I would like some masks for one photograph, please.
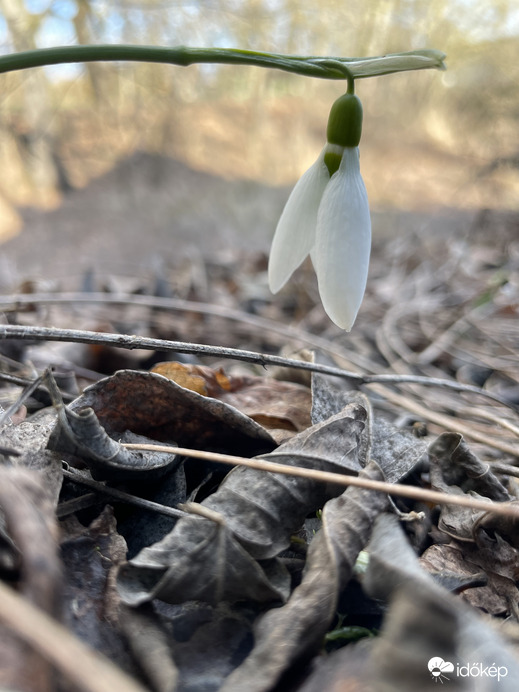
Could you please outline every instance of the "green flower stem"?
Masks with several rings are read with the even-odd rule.
[[[339,627],[329,632],[325,636],[325,643],[339,640],[345,641],[355,641],[366,637],[371,638],[375,637],[375,632],[364,627],[352,625],[350,626]]]
[[[62,46],[9,54],[0,57],[0,73],[57,64],[99,61],[136,61],[172,64],[185,67],[197,63],[239,64],[278,69],[306,76],[328,79],[348,79],[348,72],[355,78],[371,77],[403,71],[434,68],[445,69],[444,60],[445,54],[436,50],[415,51],[368,58],[326,58],[314,56],[302,56],[267,53],[237,49],[216,48],[166,47],[115,44],[113,45],[96,45]]]

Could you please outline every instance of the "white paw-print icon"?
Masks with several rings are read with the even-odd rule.
[[[454,663],[446,661],[440,657],[434,657],[429,660],[428,665],[428,670],[430,671],[431,675],[435,682],[440,682],[443,684],[444,680],[449,680],[449,678],[444,674],[448,673],[452,673],[454,670]]]

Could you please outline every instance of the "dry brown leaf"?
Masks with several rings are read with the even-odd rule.
[[[187,364],[171,361],[157,363],[150,371],[164,376],[182,386],[205,396],[220,398],[221,393],[230,391],[238,386],[237,380],[241,380],[244,378],[232,378],[232,380],[225,374],[222,368],[216,370],[211,367],[191,364]]]
[[[117,567],[126,559],[126,543],[117,531],[117,525],[112,508],[108,506],[91,523],[88,527],[83,526],[74,516],[62,522],[61,528],[63,535],[60,548],[64,571],[64,584],[61,596],[65,623],[72,632],[94,649],[101,651],[126,669],[133,669],[124,639],[119,630],[119,610],[120,600],[115,581]]]
[[[33,470],[37,473],[40,483],[52,495],[54,506],[57,503],[62,481],[61,462],[61,457],[56,453],[46,449],[49,435],[56,422],[57,415],[55,410],[47,409],[34,416],[32,420],[25,420],[17,425],[10,425],[3,428],[1,442],[3,447],[7,447],[16,451],[20,455],[14,458],[15,467]]]
[[[446,575],[456,578],[458,583],[469,582],[475,579],[479,579],[482,575],[486,576],[479,566],[466,560],[463,553],[457,545],[436,544],[428,548],[420,558],[420,564],[429,572],[438,578],[444,584]],[[506,613],[507,603],[503,595],[497,594],[491,585],[480,585],[463,591],[462,598],[475,607],[483,610],[493,615]]]
[[[69,407],[72,412],[79,412],[86,408],[93,409],[101,425],[110,436],[118,437],[126,430],[160,441],[198,448],[225,449],[228,453],[256,454],[273,449],[277,444],[266,430],[232,406],[215,398],[203,396],[157,374],[128,370],[124,370],[101,380],[86,389]]]
[[[268,378],[253,378],[245,387],[222,396],[222,400],[234,406],[267,429],[279,444],[285,441],[294,434],[311,426],[311,411],[312,397],[310,389],[300,384],[276,380]]]
[[[435,564],[440,578],[445,577],[445,570],[449,565],[455,575],[462,577],[469,573],[483,572],[487,580],[487,585],[465,590],[462,597],[472,605],[492,614],[510,613],[517,619],[519,615],[517,581],[519,577],[519,554],[516,547],[515,520],[497,521],[484,511],[460,507],[453,504],[441,507],[437,528],[452,539],[450,546],[431,546],[422,557],[425,565]],[[485,500],[505,501],[511,498],[505,487],[493,473],[490,466],[482,462],[473,454],[460,435],[455,433],[443,433],[429,447],[431,485],[435,489],[451,494],[453,498],[469,495]]]
[[[58,424],[49,439],[49,448],[82,460],[90,469],[93,478],[114,481],[148,481],[161,478],[175,469],[181,462],[181,458],[173,453],[148,452],[128,449],[121,443],[152,443],[154,440],[126,431],[119,435],[117,441],[111,438],[100,424],[92,408],[86,408],[77,413],[66,407],[60,405],[58,409]]]
[[[449,686],[462,683],[461,689],[516,690],[519,683],[519,660],[503,636],[473,609],[441,587],[422,569],[396,518],[387,514],[377,517],[369,546],[370,558],[368,569],[362,581],[363,588],[371,597],[390,602],[390,608],[381,637],[373,641],[372,668],[374,689],[386,692],[414,692],[418,689],[433,689],[427,662],[433,657],[443,657],[445,661],[463,664],[473,662],[484,667],[495,666],[507,667],[507,675],[499,682],[454,676],[449,678]],[[472,686],[466,687],[465,682],[470,682]]]
[[[310,426],[311,392],[309,388],[301,384],[269,378],[252,376],[237,376],[227,375],[221,368],[216,370],[206,366],[190,365],[174,362],[166,362],[155,365],[152,372],[165,376],[181,386],[205,396],[209,396],[225,402],[239,410],[267,429],[280,444],[293,434]]]
[[[470,449],[464,440],[462,434],[448,432],[440,435],[429,447],[428,453],[431,460],[441,471],[445,483],[450,486],[458,486],[465,491],[474,490],[479,494],[496,501],[505,501],[511,499],[509,493],[492,471],[489,465],[482,462]]]

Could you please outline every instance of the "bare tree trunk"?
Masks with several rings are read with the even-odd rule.
[[[78,44],[83,45],[87,45],[92,42],[92,36],[88,26],[93,17],[92,9],[88,0],[76,0],[77,12],[72,21],[76,35]],[[95,100],[99,103],[103,101],[102,76],[102,67],[98,64],[94,62],[88,62],[85,66],[90,82]]]
[[[50,202],[55,200],[55,192],[61,180],[56,167],[56,156],[54,143],[53,120],[50,116],[48,81],[43,70],[39,69],[20,73],[20,86],[22,115],[14,124],[12,133],[17,143],[24,169],[34,188],[36,202]],[[0,8],[7,24],[13,48],[18,52],[36,48],[35,35],[42,17],[28,13],[22,0],[0,0]]]

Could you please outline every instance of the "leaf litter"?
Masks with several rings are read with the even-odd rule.
[[[493,505],[517,507],[517,486],[513,471],[518,455],[517,283],[519,254],[516,242],[503,233],[485,261],[485,238],[439,243],[413,235],[375,249],[372,279],[358,326],[347,340],[329,325],[318,307],[286,332],[307,364],[309,346],[318,361],[375,377],[373,382],[313,374],[311,383],[293,368],[263,371],[164,352],[134,351],[126,356],[116,347],[18,342],[1,361],[6,376],[0,403],[10,413],[3,422],[0,451],[5,460],[1,500],[0,563],[3,575],[27,600],[67,625],[68,632],[109,657],[115,666],[149,690],[314,690],[347,688],[412,691],[435,684],[429,661],[447,662],[444,674],[455,689],[517,689],[518,681],[519,574],[517,517],[494,514]],[[196,307],[198,318],[172,321],[165,307],[117,298],[117,308],[105,302],[94,313],[102,332],[142,333],[173,340],[195,333],[201,341],[235,347],[234,329],[221,329],[222,312]],[[191,448],[387,482],[439,491],[452,497],[452,505],[388,496],[373,490],[241,467],[229,470],[217,461],[192,459],[180,453],[126,448],[127,441]],[[65,666],[23,643],[22,634],[4,623],[0,634],[7,661],[1,685],[33,690],[77,688]],[[279,317],[260,292],[257,302],[229,313],[246,347],[269,352],[281,347]],[[35,362],[40,371],[50,363],[59,364],[61,395],[50,386],[54,409],[42,384],[34,384]],[[5,309],[10,321],[29,327],[41,318],[36,301]],[[449,377],[497,396],[503,403],[429,384]],[[48,308],[49,323],[71,325],[66,303],[57,301]],[[91,313],[78,303],[74,317],[78,328],[97,329]],[[208,262],[206,283],[222,294],[221,274]],[[371,635],[337,650],[332,630],[339,637]],[[96,689],[96,669],[81,671],[85,689]],[[293,309],[288,290],[280,301],[286,321]],[[481,509],[456,506],[456,499],[480,499]],[[190,301],[177,298],[173,309],[189,311]],[[302,271],[308,301],[317,294]],[[242,265],[237,258],[235,286],[239,287]],[[139,507],[124,501],[127,497],[143,500]],[[153,511],[159,505],[178,514]],[[390,371],[393,380],[375,379]]]

